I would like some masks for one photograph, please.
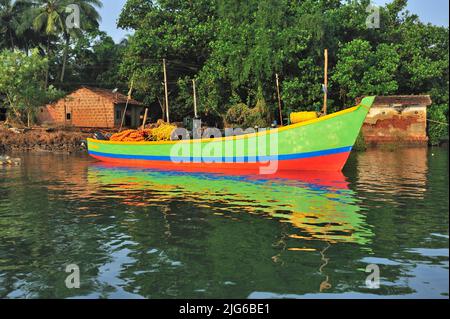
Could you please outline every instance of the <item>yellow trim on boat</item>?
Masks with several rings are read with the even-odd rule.
[[[218,138],[202,139],[195,139],[176,141],[155,141],[133,142],[107,141],[101,140],[97,140],[90,138],[87,139],[88,141],[94,143],[101,144],[134,145],[158,145],[169,144],[202,142],[204,143],[211,142],[216,142],[230,140],[244,139],[267,134],[278,133],[287,130],[316,123],[322,121],[326,120],[342,115],[353,112],[357,110],[361,107],[368,108],[361,103],[360,105],[337,112],[315,119],[274,129],[269,129],[265,131],[252,133],[243,135],[223,137]]]

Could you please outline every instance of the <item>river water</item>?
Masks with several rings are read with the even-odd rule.
[[[448,149],[407,148],[394,151],[378,149],[360,153],[353,153],[343,173],[330,176],[298,175],[267,179],[259,177],[164,172],[100,165],[86,156],[39,154],[17,154],[24,160],[21,167],[0,167],[0,298],[381,298],[449,298],[449,182]],[[68,276],[75,275],[77,266],[80,274],[80,288],[67,288]]]

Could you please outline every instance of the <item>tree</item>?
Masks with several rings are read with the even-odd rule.
[[[429,120],[428,127],[428,134],[430,141],[430,145],[439,145],[442,139],[448,138],[449,134],[448,125],[449,109],[448,104],[439,105],[435,104],[429,108],[428,115]]]
[[[334,39],[327,36],[334,27],[330,23],[330,13],[336,11],[340,6],[340,1],[323,1],[309,0],[301,2],[286,0],[276,2],[268,0],[254,1],[243,4],[239,1],[219,1],[218,33],[213,43],[211,56],[199,76],[199,91],[205,95],[204,105],[221,113],[225,104],[232,104],[230,100],[237,97],[248,105],[254,105],[255,101],[266,101],[272,114],[276,109],[275,74],[279,73],[282,79],[282,93],[285,104],[284,110],[305,107],[315,108],[319,104],[322,95],[320,84],[323,80],[323,49]]]
[[[276,109],[275,73],[280,75],[284,112],[303,110],[319,110],[322,103],[323,63],[323,50],[329,48],[329,64],[330,84],[328,92],[332,111],[354,103],[354,98],[370,94],[431,94],[433,100],[440,104],[448,104],[448,28],[422,24],[417,16],[406,11],[407,0],[394,0],[380,8],[380,28],[370,29],[367,24],[369,0],[342,1],[338,0],[251,0],[243,2],[236,0],[192,1],[170,0],[128,0],[119,19],[119,27],[135,30],[124,55],[120,73],[126,78],[134,77],[138,96],[148,103],[156,101],[163,105],[162,67],[161,62],[163,58],[167,59],[171,113],[177,120],[192,114],[191,79],[197,78],[199,109],[203,118],[212,118],[214,123],[224,119],[230,107],[243,103],[249,106],[266,104],[272,114]]]
[[[0,61],[3,61],[0,65],[0,95],[4,95],[10,110],[17,120],[21,121],[25,118],[29,127],[32,121],[32,116],[35,108],[44,104],[53,99],[61,97],[62,93],[51,86],[48,88],[44,88],[44,76],[48,61],[47,59],[40,56],[38,50],[33,50],[30,55],[17,51],[4,50],[0,54]]]
[[[63,58],[60,76],[60,83],[64,82],[65,72],[67,64],[68,54],[71,38],[77,37],[82,35],[81,29],[88,30],[98,29],[100,17],[96,7],[99,8],[103,5],[100,0],[34,0],[32,11],[34,15],[33,23],[33,27],[36,31],[40,31],[44,33],[48,36],[47,50],[47,54],[51,55],[50,51],[51,45],[51,36],[62,36],[64,41]],[[67,21],[68,15],[72,13],[69,6],[75,5],[79,9],[80,19],[81,26],[68,26]]]
[[[128,0],[122,9],[122,11],[118,21],[118,26],[124,29],[132,29],[136,30],[139,29],[141,24],[144,20],[149,12],[154,9],[155,6],[153,1],[149,0]]]
[[[22,34],[19,32],[22,28],[23,20],[23,15],[26,10],[30,7],[30,2],[25,0],[0,0],[0,29],[1,33],[5,35],[0,41],[0,47],[13,49],[18,47],[20,41],[19,38]]]
[[[52,57],[51,48],[51,41],[52,37],[56,37],[64,31],[65,27],[64,14],[67,4],[66,0],[33,0],[33,4],[30,10],[32,13],[32,25],[34,30],[46,35],[47,38],[46,53],[50,59]],[[50,66],[47,64],[45,86],[47,88],[49,80]]]
[[[74,39],[71,51],[71,57],[67,66],[67,72],[65,84],[59,86],[65,90],[69,91],[81,85],[88,85],[111,89],[117,88],[124,92],[128,90],[126,82],[125,84],[119,74],[119,69],[127,42],[123,41],[118,44],[114,43],[113,39],[104,32],[83,32],[83,36]]]
[[[178,97],[180,90],[178,84],[180,79],[188,78],[192,79],[198,72],[209,56],[210,50],[210,45],[215,33],[214,25],[215,17],[214,1],[204,0],[193,1],[171,0],[161,0],[156,3],[149,0],[133,0],[126,4],[121,14],[118,25],[124,28],[137,28],[135,33],[129,40],[129,44],[124,55],[120,71],[123,77],[130,80],[134,77],[134,86],[138,96],[142,97],[147,104],[158,103],[164,112],[164,92],[162,72],[162,60],[167,59],[168,81],[171,100]],[[189,101],[177,99],[179,104],[172,106],[171,117],[175,120],[181,120],[186,114],[177,111],[191,102]]]
[[[399,67],[400,73],[399,81],[400,91],[416,94],[421,94],[428,93],[433,95],[433,100],[437,103],[448,103],[449,56],[448,51],[449,46],[448,29],[443,28],[430,25],[425,25],[419,22],[412,22],[401,25],[401,39],[400,54],[401,58]]]
[[[96,8],[101,8],[103,3],[99,0],[70,0],[69,4],[78,6],[80,13],[80,21],[81,25],[77,28],[70,28],[66,26],[63,31],[63,36],[65,43],[63,55],[63,63],[60,78],[60,82],[63,83],[66,69],[70,43],[71,38],[74,38],[82,36],[82,31],[89,31],[98,30],[99,25],[99,21],[101,20],[100,16]]]
[[[352,100],[363,95],[386,95],[396,92],[398,88],[398,83],[396,79],[396,75],[400,58],[395,45],[382,44],[378,45],[376,49],[373,49],[370,43],[364,40],[353,40],[342,47],[338,54],[338,61],[334,70],[332,78],[333,83],[340,88],[341,97],[345,100],[349,99]]]

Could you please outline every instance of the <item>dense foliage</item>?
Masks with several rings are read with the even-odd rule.
[[[102,5],[101,0],[0,0],[0,31],[3,35],[0,39],[0,50],[7,50],[2,55],[2,63],[5,57],[15,56],[20,51],[37,61],[40,56],[45,68],[44,72],[40,74],[39,82],[44,81],[43,87],[44,91],[48,88],[70,91],[82,85],[88,85],[97,87],[127,89],[128,84],[121,79],[118,72],[122,54],[126,41],[119,44],[114,43],[113,39],[104,32],[99,31],[100,16],[98,10]],[[9,101],[5,100],[8,92],[0,91],[0,104],[10,105]],[[74,4],[79,10],[79,20],[75,18]],[[20,109],[14,109],[14,114],[23,113]],[[42,63],[38,63],[40,68]]]
[[[171,110],[171,117],[179,120],[193,113],[191,79],[196,78],[202,117],[217,121],[240,117],[240,122],[259,101],[266,102],[272,119],[276,119],[277,102],[275,82],[275,74],[280,73],[284,115],[296,109],[319,110],[322,104],[323,62],[323,49],[328,47],[330,64],[329,107],[333,110],[352,105],[358,96],[374,94],[430,94],[437,104],[448,105],[448,28],[424,24],[415,16],[406,11],[407,0],[395,0],[380,9],[380,28],[367,28],[370,1],[279,0],[251,0],[243,2],[238,0],[191,1],[173,0],[127,0],[119,21],[119,27],[135,30],[135,34],[130,39],[121,68],[121,74],[126,77],[135,77],[137,92],[149,102],[158,102],[163,105],[164,97],[162,59],[167,59]],[[240,109],[244,114],[234,115]]]
[[[127,0],[117,24],[134,34],[119,44],[98,28],[99,16],[97,10],[101,5],[100,0],[0,0],[0,30],[5,36],[0,39],[0,49],[19,50],[28,53],[35,47],[48,60],[47,83],[68,91],[82,84],[126,91],[133,82],[136,97],[148,104],[158,104],[164,113],[164,93],[162,60],[166,59],[171,120],[181,121],[185,116],[193,116],[192,80],[196,78],[199,109],[203,120],[215,125],[238,124],[233,118],[245,118],[245,123],[254,125],[267,124],[278,118],[275,75],[279,73],[284,117],[296,110],[321,110],[322,96],[324,49],[329,49],[329,109],[333,111],[353,104],[357,96],[375,94],[430,94],[438,109],[429,115],[448,121],[448,28],[423,23],[414,15],[406,11],[407,0],[394,0],[379,9],[379,26],[372,27],[366,23],[374,21],[369,0],[342,1],[338,0],[195,0]],[[79,4],[82,19],[80,28],[68,29],[64,23],[70,13],[65,9],[69,3]],[[442,129],[430,128],[430,134],[440,134]],[[246,114],[233,116],[239,109]],[[263,113],[254,117],[258,109]]]
[[[430,145],[439,145],[442,138],[446,139],[448,142],[449,131],[447,123],[448,123],[448,104],[442,105],[434,105],[429,111],[428,117],[429,117],[428,129],[428,133],[430,140]]]
[[[25,116],[29,127],[36,107],[43,105],[53,99],[61,97],[62,93],[57,90],[52,86],[45,88],[43,75],[47,67],[47,60],[39,55],[37,50],[33,50],[29,56],[24,53],[19,51],[8,51],[6,50],[0,53],[0,91],[5,97],[6,102],[15,121],[23,121]]]

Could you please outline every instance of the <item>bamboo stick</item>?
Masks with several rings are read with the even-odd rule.
[[[280,126],[283,126],[282,106],[280,91],[279,80],[279,76],[277,72],[276,76],[276,80],[277,92],[278,100],[279,114]]]
[[[166,113],[167,123],[170,123],[169,109],[168,92],[167,72],[166,67],[166,59],[163,59],[164,80],[165,90],[165,99]]]
[[[195,79],[192,80],[193,84],[193,91],[194,107],[194,113],[196,120],[198,117],[197,109],[197,105],[196,88],[196,83]]]
[[[143,120],[142,129],[143,130],[145,129],[145,125],[147,120],[148,112],[148,108],[146,108],[145,111]]]
[[[127,99],[124,111],[123,112],[121,123],[119,130],[119,134],[121,132],[123,127],[126,115],[126,112],[128,107],[129,101],[130,101],[133,89],[134,81],[134,76],[133,76],[130,87],[129,91],[127,95]]]
[[[324,95],[323,112],[325,116],[327,113],[327,104],[328,86],[328,49],[325,49],[324,54],[325,61],[324,68]]]

